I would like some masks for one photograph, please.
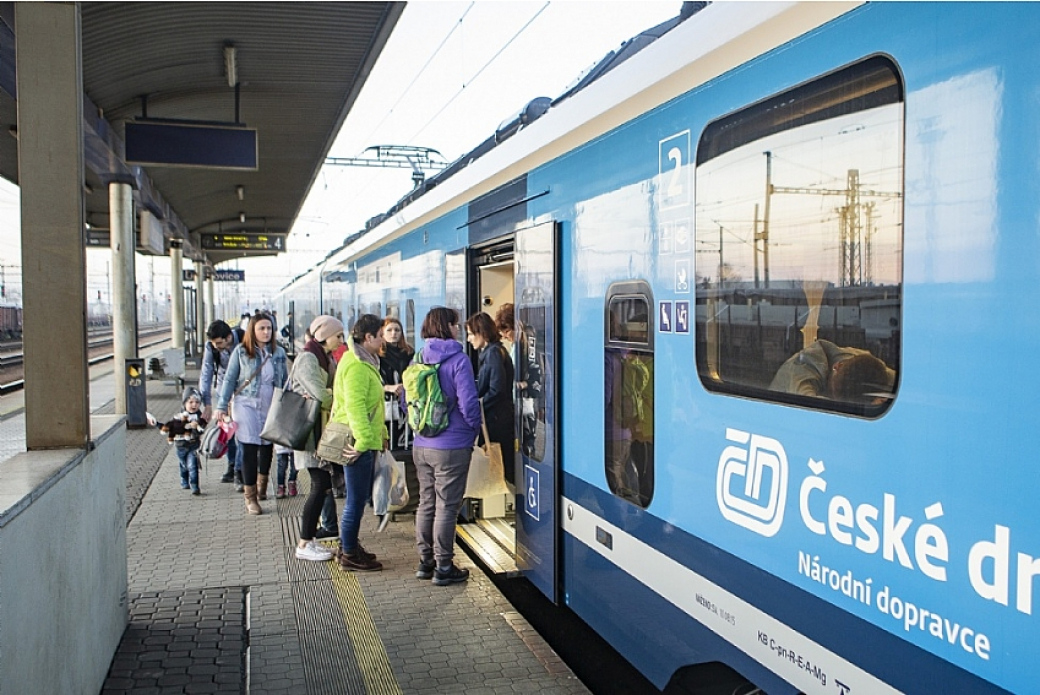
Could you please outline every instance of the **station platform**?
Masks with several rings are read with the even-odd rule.
[[[129,622],[101,693],[310,693],[587,693],[587,689],[460,548],[455,562],[472,570],[467,583],[440,588],[417,578],[412,515],[398,515],[380,534],[374,515],[367,516],[361,530],[362,543],[385,564],[382,572],[356,574],[342,571],[332,562],[316,563],[297,560],[293,554],[309,476],[300,471],[301,495],[276,501],[272,489],[259,517],[246,516],[242,495],[220,481],[225,461],[206,463],[200,478],[200,497],[180,488],[177,458],[161,432],[152,428],[127,431],[127,486],[126,507],[129,589]],[[24,450],[24,416],[18,409],[18,393],[0,399],[0,448]],[[180,409],[180,388],[151,380],[147,384],[148,409],[162,422]],[[110,364],[92,369],[91,409],[99,413],[112,412],[115,383]]]

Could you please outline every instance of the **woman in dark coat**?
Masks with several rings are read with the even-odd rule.
[[[485,313],[479,311],[466,321],[467,341],[478,351],[477,392],[482,404],[490,441],[500,444],[503,458],[506,479],[510,484],[514,484],[515,475],[513,463],[515,450],[515,415],[513,398],[514,368],[508,352],[501,342],[499,331],[491,317]]]
[[[390,316],[384,319],[383,326],[384,344],[379,356],[379,370],[385,393],[384,397],[388,405],[384,413],[389,413],[391,408],[396,408],[396,419],[385,418],[390,438],[391,449],[406,449],[408,443],[405,439],[405,424],[406,414],[404,408],[400,407],[399,398],[403,390],[402,382],[403,373],[412,361],[415,351],[405,338],[402,324],[398,318]]]

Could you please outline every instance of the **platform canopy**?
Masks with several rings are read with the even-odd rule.
[[[108,183],[113,180],[133,183],[136,203],[153,212],[165,240],[182,238],[187,256],[213,264],[236,257],[278,253],[335,138],[403,10],[404,2],[85,2],[81,4],[86,170],[85,200],[88,229],[103,237],[108,227]],[[0,138],[0,176],[18,183],[14,41],[18,39],[11,3],[0,2],[0,119],[8,134]]]

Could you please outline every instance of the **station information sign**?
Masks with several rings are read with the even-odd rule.
[[[237,269],[219,269],[212,271],[212,278],[218,282],[245,282],[245,270]],[[182,280],[186,282],[193,282],[196,277],[195,269],[182,269]],[[206,277],[210,277],[209,272]]]
[[[212,250],[241,251],[284,251],[286,247],[286,234],[266,233],[261,234],[245,233],[201,233],[201,245],[203,249]]]

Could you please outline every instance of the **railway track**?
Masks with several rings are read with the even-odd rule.
[[[20,343],[7,344],[9,351],[4,351],[0,346],[0,394],[16,391],[24,388],[24,352],[20,349],[10,350],[11,347],[21,348]],[[94,365],[113,358],[111,349],[112,339],[111,329],[104,329],[100,331],[88,333],[88,365]],[[140,349],[148,348],[169,340],[170,330],[168,324],[143,328],[138,335]]]

